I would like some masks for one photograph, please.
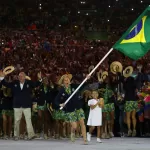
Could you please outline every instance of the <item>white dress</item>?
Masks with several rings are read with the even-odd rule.
[[[98,106],[97,106],[93,109],[94,110],[90,109],[87,125],[90,126],[101,126],[102,124],[102,108],[101,108]],[[88,101],[88,106],[95,105],[98,101],[94,99],[92,99]]]

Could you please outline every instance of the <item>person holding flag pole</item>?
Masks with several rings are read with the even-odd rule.
[[[69,123],[71,126],[71,141],[74,142],[75,140],[75,132],[77,129],[77,122],[79,122],[81,129],[82,134],[85,146],[87,143],[86,132],[86,128],[84,120],[85,118],[84,112],[82,108],[82,103],[83,105],[82,99],[80,93],[81,92],[77,92],[69,102],[64,106],[65,99],[66,100],[72,94],[77,87],[79,85],[73,84],[71,83],[72,75],[70,74],[64,74],[60,79],[58,83],[60,86],[59,92],[54,101],[54,105],[57,107],[60,106],[64,107],[63,110],[55,111],[55,115],[58,116],[62,116],[65,122]]]

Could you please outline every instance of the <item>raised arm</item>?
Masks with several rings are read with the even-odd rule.
[[[32,88],[34,88],[39,87],[42,83],[42,81],[41,72],[37,74],[38,80],[37,82],[29,81],[30,84]]]
[[[13,87],[13,83],[11,82],[9,83],[5,81],[5,75],[1,70],[0,73],[0,88],[2,85],[8,88],[12,88]]]

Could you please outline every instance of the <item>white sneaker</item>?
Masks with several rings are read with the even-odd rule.
[[[97,138],[97,142],[99,143],[103,143],[102,142],[100,138]]]
[[[91,141],[91,133],[90,135],[88,131],[87,133],[87,141]]]

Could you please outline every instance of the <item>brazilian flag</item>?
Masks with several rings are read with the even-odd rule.
[[[150,7],[149,7],[145,9],[145,10],[138,18],[130,27],[124,34],[120,39],[113,47],[115,49],[123,53],[127,56],[131,58],[132,59],[137,60],[145,55],[150,49]]]

